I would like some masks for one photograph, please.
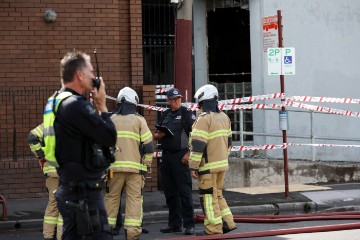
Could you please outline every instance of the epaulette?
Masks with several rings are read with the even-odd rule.
[[[200,116],[204,116],[208,114],[210,114],[210,112],[204,112],[200,114]]]
[[[140,114],[136,112],[135,115],[143,118],[145,117]]]

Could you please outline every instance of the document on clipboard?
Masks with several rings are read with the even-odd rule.
[[[174,136],[173,132],[168,128],[164,126],[156,125],[155,126],[159,131],[164,132],[167,134],[170,134],[168,135]]]

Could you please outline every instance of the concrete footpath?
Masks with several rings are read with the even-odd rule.
[[[237,215],[279,214],[304,213],[322,211],[360,211],[360,183],[347,183],[345,184],[321,185],[304,185],[307,191],[297,190],[290,191],[288,198],[286,200],[284,192],[271,192],[269,187],[258,188],[235,189],[222,191],[233,213]],[[5,231],[17,229],[25,229],[42,228],[43,216],[47,203],[47,198],[37,198],[39,199],[17,200],[7,200],[8,210],[8,220],[4,220],[0,221],[0,231]],[[155,192],[144,192],[144,223],[148,223],[162,221],[166,221],[168,212],[163,192],[159,191]],[[202,214],[201,208],[199,203],[197,191],[193,191],[195,214]],[[312,186],[316,189],[323,189],[321,190],[311,190]],[[121,205],[126,203],[124,198]],[[0,209],[0,216],[2,216],[2,209]],[[290,190],[292,189],[292,185],[290,185]]]

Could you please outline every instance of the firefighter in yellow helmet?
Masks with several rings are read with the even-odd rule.
[[[126,194],[126,204],[124,226],[126,239],[131,240],[139,238],[142,231],[143,203],[142,189],[144,186],[144,175],[147,171],[147,168],[151,166],[154,151],[153,144],[153,137],[144,118],[136,112],[136,107],[139,102],[138,96],[134,90],[128,87],[126,87],[120,90],[117,99],[118,103],[111,117],[117,131],[117,142],[116,144],[119,149],[115,154],[115,162],[111,164],[110,169],[113,173],[113,177],[108,181],[108,193],[105,194],[105,206],[107,211],[109,224],[115,226],[120,203],[121,193],[124,187]]]
[[[53,239],[56,234],[56,239],[60,240],[62,235],[62,220],[61,216],[57,207],[57,203],[54,194],[54,192],[59,185],[59,178],[55,167],[49,165],[49,164],[45,159],[44,153],[41,147],[44,146],[44,128],[42,123],[35,128],[31,130],[28,136],[28,141],[30,149],[35,156],[39,159],[39,163],[41,168],[43,172],[46,177],[46,187],[48,191],[49,198],[45,213],[43,225],[43,233],[44,239]]]
[[[189,165],[194,179],[199,179],[199,190],[200,202],[205,215],[204,225],[205,227],[204,231],[197,232],[197,235],[209,235],[226,233],[236,229],[236,224],[233,219],[233,216],[222,194],[224,182],[225,173],[228,168],[228,160],[229,150],[231,146],[231,122],[227,115],[218,109],[218,93],[217,88],[212,85],[208,84],[198,89],[194,97],[198,100],[200,111],[199,115],[193,126],[191,136],[191,150],[189,160]]]

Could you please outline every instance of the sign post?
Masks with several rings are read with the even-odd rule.
[[[285,187],[285,198],[287,199],[289,196],[289,188],[288,169],[288,155],[287,148],[283,148],[284,163],[284,167]],[[278,20],[278,24],[279,48],[283,48],[282,29],[282,20],[281,9],[277,11]],[[284,75],[283,72],[280,76],[280,82],[281,94],[285,93],[284,80]],[[286,129],[282,130],[283,140],[283,144],[287,144],[287,134]],[[284,106],[282,108],[282,112],[286,112],[286,110]],[[285,99],[281,99],[281,101],[285,101]]]

